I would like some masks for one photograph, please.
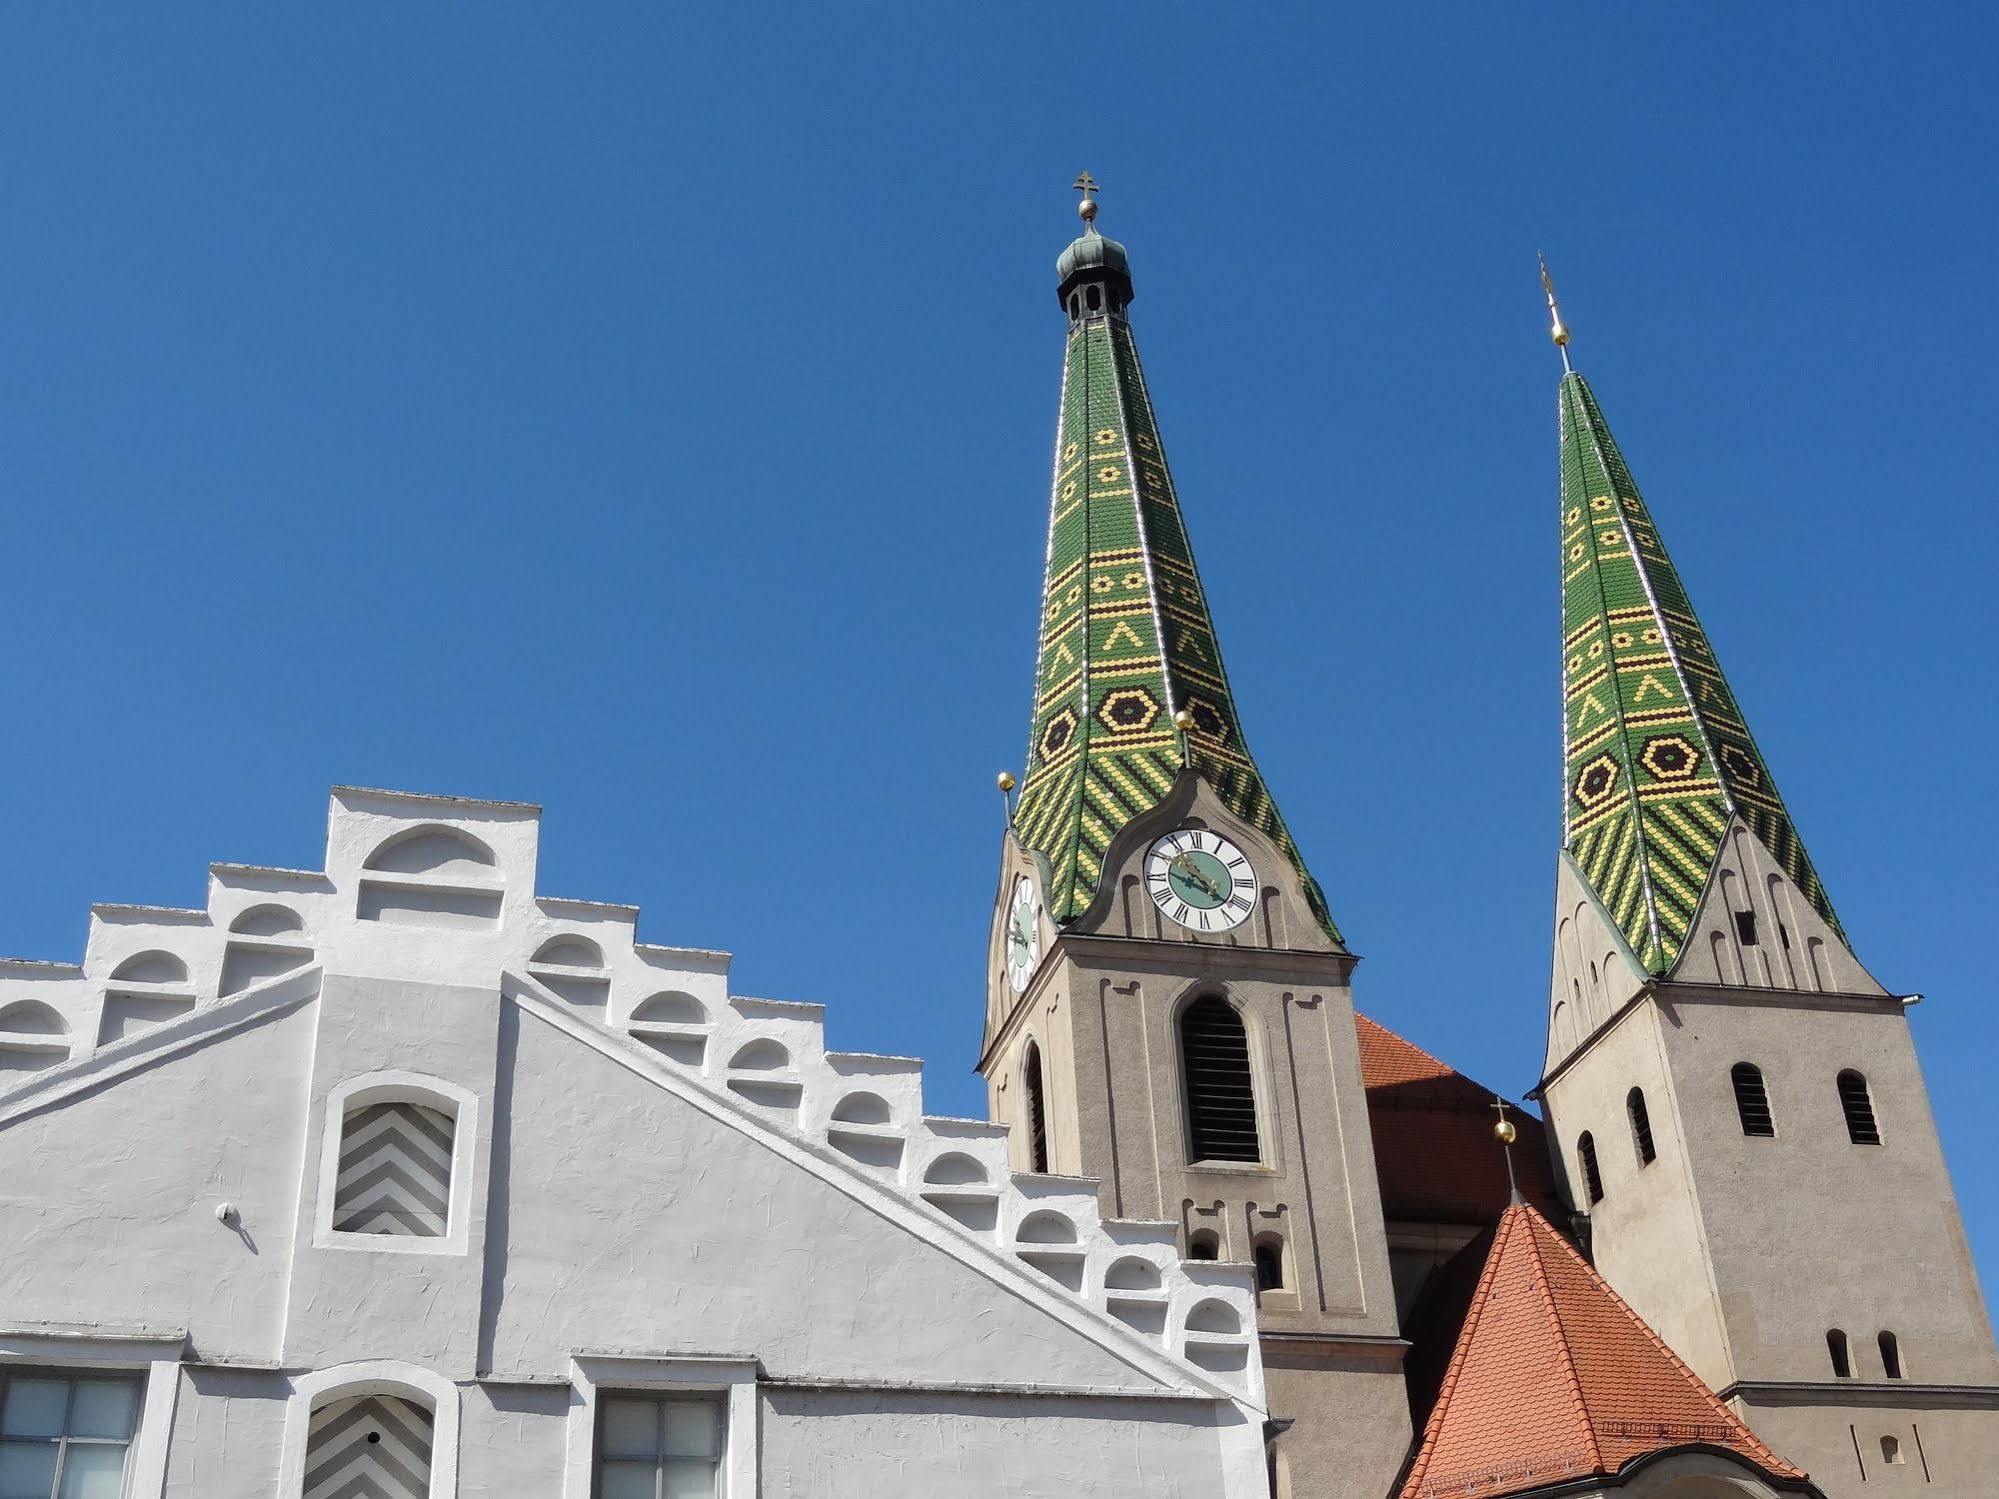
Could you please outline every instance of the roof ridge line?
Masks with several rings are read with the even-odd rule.
[[[1604,1471],[1607,1466],[1602,1447],[1582,1384],[1574,1350],[1561,1317],[1534,1229],[1532,1211],[1524,1202],[1508,1208],[1525,1227],[1533,1281],[1539,1293],[1556,1341],[1589,1449],[1593,1455],[1596,1471]]]
[[[1444,1418],[1468,1359],[1476,1329],[1488,1308],[1500,1258],[1499,1252],[1508,1228],[1506,1215],[1502,1214],[1444,1376],[1427,1420],[1422,1438],[1405,1479],[1398,1492],[1398,1499],[1411,1499],[1419,1492],[1418,1485],[1424,1479],[1442,1433]]]

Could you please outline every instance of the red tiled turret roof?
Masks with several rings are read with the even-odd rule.
[[[1613,1475],[1637,1457],[1698,1445],[1730,1451],[1773,1479],[1801,1482],[1806,1475],[1771,1452],[1640,1319],[1534,1208],[1514,1204],[1501,1218],[1441,1389],[1398,1499],[1496,1499],[1591,1475]]]

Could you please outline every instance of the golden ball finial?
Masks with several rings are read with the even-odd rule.
[[[1493,1134],[1496,1141],[1504,1146],[1509,1146],[1514,1143],[1517,1137],[1517,1131],[1512,1121],[1501,1119],[1493,1128]]]
[[[1553,323],[1551,330],[1551,337],[1554,344],[1559,348],[1565,348],[1570,342],[1569,330],[1558,320]]]
[[[1195,717],[1189,709],[1183,708],[1175,712],[1173,720],[1175,727],[1183,733],[1192,731],[1195,726]]]
[[[999,790],[1003,793],[1011,792],[1015,788],[1016,782],[1015,778],[1011,772],[1003,770],[997,774],[996,783]]]

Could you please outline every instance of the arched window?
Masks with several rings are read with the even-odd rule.
[[[1848,1068],[1837,1075],[1836,1084],[1850,1139],[1854,1144],[1879,1145],[1881,1139],[1866,1078],[1859,1072]]]
[[[1904,1378],[1898,1340],[1893,1332],[1882,1330],[1877,1337],[1885,1378],[1892,1380],[1899,1380]]]
[[[1049,1162],[1043,1076],[1040,1050],[1037,1043],[1030,1041],[1027,1046],[1023,1066],[1023,1085],[1031,1171],[1045,1174],[1049,1169]]]
[[[1578,1160],[1586,1189],[1589,1205],[1594,1205],[1601,1202],[1605,1196],[1593,1136],[1590,1132],[1583,1132],[1578,1139],[1577,1146]]]
[[[1209,995],[1186,1007],[1180,1022],[1183,1074],[1188,1120],[1188,1146],[1191,1160],[1257,1162],[1261,1156],[1246,1033],[1240,1015],[1226,1000]]]
[[[1743,1135],[1753,1137],[1775,1137],[1774,1122],[1761,1069],[1752,1063],[1740,1062],[1731,1069],[1731,1079]]]
[[[1642,1088],[1632,1087],[1627,1096],[1627,1110],[1635,1148],[1641,1167],[1652,1163],[1656,1158],[1656,1150],[1649,1121],[1649,1116]]]
[[[1841,1379],[1852,1378],[1851,1360],[1847,1336],[1842,1329],[1834,1328],[1827,1332],[1826,1337],[1832,1370],[1835,1377]]]
[[[1282,1239],[1275,1235],[1262,1235],[1253,1246],[1252,1256],[1256,1275],[1256,1287],[1259,1292],[1285,1289],[1284,1253]]]
[[[1211,1230],[1197,1230],[1189,1233],[1187,1259],[1194,1261],[1218,1261],[1220,1246],[1218,1236]]]

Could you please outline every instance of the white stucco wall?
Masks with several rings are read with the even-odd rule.
[[[819,1008],[729,997],[723,955],[637,944],[635,910],[537,896],[533,808],[337,791],[324,874],[216,867],[206,912],[98,911],[81,966],[0,965],[0,1010],[26,992],[61,1016],[64,1060],[0,1079],[0,1359],[107,1367],[167,1357],[161,1474],[147,1492],[262,1499],[295,1483],[310,1409],[349,1388],[408,1392],[438,1416],[433,1494],[586,1496],[592,1390],[733,1371],[731,1467],[737,1483],[771,1493],[1032,1493],[1250,1495],[1262,1492],[1262,1382],[1247,1275],[1238,1267],[1179,1264],[1171,1233],[1100,1223],[1092,1184],[1008,1173],[1003,1129],[924,1115],[919,1063],[825,1051]],[[456,1167],[446,1236],[370,1242],[332,1231],[330,1205],[343,1099],[386,1085],[431,1087],[456,1121]],[[1138,1258],[1156,1273],[1165,1329],[1147,1335],[1111,1316],[1102,1285],[1111,1263]],[[643,1002],[662,993],[687,1017],[681,1062],[648,1045]],[[781,1063],[752,1070],[744,1049],[777,1045]]]

